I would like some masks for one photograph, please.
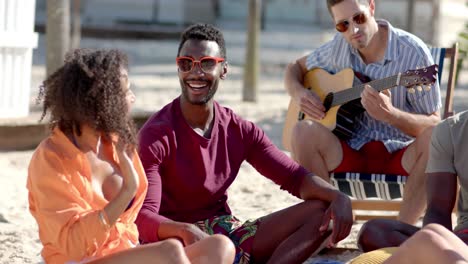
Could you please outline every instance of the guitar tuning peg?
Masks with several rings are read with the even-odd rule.
[[[424,86],[423,87],[425,91],[430,91],[431,89],[431,85],[429,84]]]
[[[418,86],[416,86],[417,91],[421,92],[423,89],[419,84]]]
[[[415,92],[415,89],[412,87],[408,89],[408,92],[412,94],[416,93]]]

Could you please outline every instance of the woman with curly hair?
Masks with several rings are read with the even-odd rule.
[[[43,112],[41,121],[47,114],[50,118],[51,133],[49,137],[42,141],[34,153],[29,165],[27,185],[29,192],[29,203],[30,211],[38,223],[40,239],[43,245],[42,255],[47,263],[232,263],[234,256],[234,247],[227,238],[217,235],[206,238],[184,248],[181,242],[175,239],[170,239],[138,247],[138,232],[134,221],[141,207],[147,191],[147,181],[140,161],[135,149],[136,142],[135,129],[130,114],[130,106],[135,100],[128,78],[128,65],[126,55],[116,50],[95,50],[79,49],[67,54],[64,65],[43,82],[38,99],[43,102]]]

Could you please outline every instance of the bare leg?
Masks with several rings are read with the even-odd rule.
[[[195,264],[200,263],[200,264],[205,263],[209,264],[212,263],[233,263],[235,255],[235,249],[234,245],[229,238],[223,235],[213,235],[200,241],[185,248],[186,253],[191,262]]]
[[[449,263],[464,264],[468,263],[468,249],[467,245],[450,231],[440,225],[434,224],[428,225],[418,232],[400,247],[397,252],[384,262],[386,264],[402,264],[419,263],[430,264]]]
[[[401,245],[405,241],[411,236],[419,230],[419,228],[405,223],[394,220],[380,219],[374,219],[365,223],[362,227],[359,233],[358,238],[358,244],[359,248],[365,252],[371,251],[377,249],[387,247],[395,247]]]
[[[425,130],[408,148],[405,152],[402,159],[402,167],[409,172],[409,177],[404,189],[403,200],[400,211],[398,220],[410,224],[415,224],[426,208],[426,182],[425,169],[427,164],[430,140],[432,132],[432,128]]]
[[[301,263],[309,257],[320,245],[325,239],[329,232],[319,233],[319,227],[327,205],[320,201],[305,201],[301,203],[263,217],[253,242],[252,255],[255,263]]]
[[[309,120],[305,120],[297,123],[292,132],[292,157],[300,164],[308,170],[312,172],[328,182],[330,181],[329,177],[329,172],[336,168],[340,163],[342,159],[342,151],[341,144],[337,137],[327,128],[320,124]]]
[[[152,263],[157,262],[162,263],[189,264],[190,262],[184,251],[182,243],[175,239],[169,239],[155,243],[139,246],[110,255],[104,257],[88,263],[93,264],[100,264],[141,263]]]
[[[134,248],[119,252],[93,261],[88,263],[97,264],[142,263],[172,263],[176,264],[205,263],[220,263],[231,264],[234,259],[235,249],[233,244],[227,237],[220,235],[214,235],[197,242],[185,248],[181,242],[175,239],[168,239],[163,241],[145,245],[138,246]]]

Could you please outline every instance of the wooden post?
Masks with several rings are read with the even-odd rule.
[[[267,2],[269,0],[264,0],[262,1],[261,2],[260,11],[261,15],[260,22],[260,30],[263,31],[266,29],[266,20]]]
[[[431,32],[430,41],[433,46],[439,46],[441,45],[440,40],[440,4],[441,6],[440,0],[433,0],[432,3],[432,17],[431,21],[432,23],[431,28]]]
[[[258,83],[259,69],[260,65],[259,60],[259,46],[260,24],[260,12],[261,0],[249,0],[248,34],[247,37],[247,49],[245,62],[244,69],[244,78],[243,97],[243,101],[255,102],[257,101]]]
[[[57,70],[63,63],[64,57],[70,46],[70,2],[67,0],[47,0],[46,5],[47,12],[46,35],[46,57],[47,61],[46,68],[46,75],[48,76]]]
[[[415,14],[414,15],[415,4],[416,0],[409,0],[408,3],[407,23],[407,28],[408,32],[413,33],[414,31],[414,21],[413,17]]]
[[[72,24],[71,41],[71,45],[70,49],[74,49],[79,48],[80,44],[81,34],[81,15],[80,17],[81,9],[81,0],[73,0],[72,17]]]
[[[159,21],[158,16],[160,6],[158,5],[160,5],[160,1],[158,0],[153,0],[152,9],[152,21],[150,22],[155,23],[157,23]]]

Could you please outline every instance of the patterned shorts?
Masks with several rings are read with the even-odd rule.
[[[234,263],[245,264],[250,263],[251,258],[250,254],[252,249],[253,240],[261,220],[258,219],[249,221],[243,223],[233,215],[223,215],[221,216],[215,216],[205,220],[193,223],[206,233],[211,235],[216,234],[222,234],[228,236],[234,244],[236,248],[236,255]]]

